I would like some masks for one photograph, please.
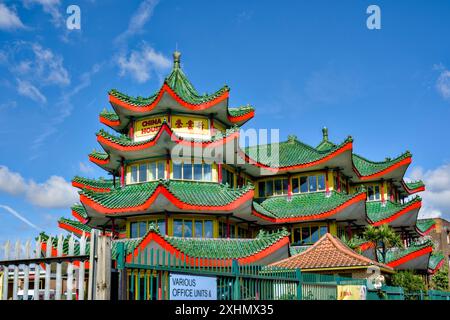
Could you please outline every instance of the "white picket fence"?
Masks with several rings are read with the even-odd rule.
[[[12,245],[8,240],[0,249],[0,272],[3,278],[0,287],[1,299],[6,300],[10,299],[15,300],[23,299],[44,300],[71,300],[76,299],[81,300],[85,299],[86,287],[86,277],[91,288],[93,279],[85,276],[85,262],[89,261],[92,270],[96,260],[92,249],[90,255],[86,255],[87,241],[84,232],[82,237],[77,241],[72,234],[67,240],[61,235],[57,238],[56,255],[53,244],[54,240],[50,237],[45,241],[39,239],[33,243],[29,240],[24,243],[17,241]],[[63,249],[65,242],[68,248],[64,254]],[[31,279],[33,283],[33,289],[29,291]],[[77,254],[74,253],[77,246]],[[91,293],[87,296],[92,298]],[[43,289],[41,285],[43,281]]]

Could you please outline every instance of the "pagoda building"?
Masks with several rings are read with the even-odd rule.
[[[379,162],[371,161],[353,152],[353,138],[349,137],[340,143],[334,143],[329,138],[327,128],[322,129],[323,139],[318,145],[312,146],[302,142],[292,135],[284,142],[250,146],[239,146],[240,128],[255,115],[252,106],[228,107],[229,89],[226,85],[212,94],[200,94],[182,71],[179,52],[175,52],[173,68],[159,91],[146,98],[129,96],[114,90],[109,91],[109,101],[113,109],[100,112],[100,122],[116,132],[112,133],[102,129],[97,134],[97,140],[104,151],[93,151],[89,156],[90,161],[104,169],[111,177],[104,179],[73,178],[72,185],[80,189],[80,203],[71,207],[74,220],[63,218],[59,220],[59,227],[75,234],[90,233],[93,228],[101,230],[119,241],[125,241],[130,255],[140,246],[153,244],[168,251],[194,258],[237,259],[243,263],[275,263],[307,248],[328,234],[338,237],[359,235],[367,225],[377,226],[388,224],[400,234],[406,246],[389,250],[383,262],[371,243],[360,243],[360,253],[393,269],[412,269],[428,271],[433,244],[427,239],[425,227],[416,223],[422,200],[413,194],[426,190],[422,181],[408,182],[403,178],[413,156],[408,151],[395,158],[388,158]],[[275,164],[270,157],[275,151],[278,156]],[[174,157],[174,150],[179,150],[182,156]]]

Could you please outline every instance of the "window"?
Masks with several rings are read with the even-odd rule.
[[[138,238],[138,224],[136,223],[130,223],[130,238]]]
[[[308,179],[309,191],[312,192],[317,190],[317,177],[315,176],[309,176]]]
[[[298,193],[299,191],[299,179],[297,178],[293,178],[292,181],[292,192],[294,193]]]
[[[183,237],[184,237],[188,238],[193,237],[193,224],[192,220],[184,220],[183,223]]]
[[[263,197],[275,195],[283,195],[288,193],[288,179],[273,179],[269,180],[261,181],[258,184],[258,195],[259,197]]]
[[[381,199],[380,190],[380,189],[379,185],[369,185],[367,188],[367,197],[368,201],[376,201]]]
[[[258,196],[261,197],[265,197],[265,182],[259,182],[258,185]]]
[[[211,220],[204,220],[203,227],[203,237],[206,238],[212,238],[213,236],[213,221]]]
[[[178,237],[182,237],[183,235],[183,220],[177,219],[175,219],[173,223],[173,236]]]
[[[184,237],[188,238],[192,237],[199,238],[213,238],[213,220],[191,219],[175,219],[173,225],[173,232],[174,236],[179,237]]]
[[[140,183],[150,181],[154,181],[158,179],[165,179],[165,170],[166,160],[161,160],[152,162],[135,164],[136,165],[130,165],[130,170],[129,183]]]
[[[306,176],[302,176],[301,178],[300,176],[300,192],[303,193],[308,192],[308,185],[307,178]]]
[[[312,244],[316,242],[324,235],[328,232],[328,227],[325,225],[312,225],[310,226],[305,226],[297,227],[293,228],[292,233],[292,237],[291,239],[294,245],[308,245]]]
[[[318,190],[321,191],[325,190],[325,175],[319,175],[318,178]]]
[[[223,184],[228,183],[228,184],[232,189],[234,186],[234,174],[230,171],[226,169],[222,166],[222,182]]]
[[[134,238],[143,237],[147,232],[151,223],[155,224],[158,226],[160,234],[164,235],[165,233],[166,235],[166,226],[165,219],[150,219],[152,220],[147,220],[136,222],[131,222],[130,225],[130,238]]]
[[[147,164],[140,164],[139,167],[139,182],[143,182],[147,181]]]
[[[173,165],[173,178],[176,179],[190,180],[201,181],[212,181],[212,164],[200,163],[196,164],[189,163],[173,164]]]

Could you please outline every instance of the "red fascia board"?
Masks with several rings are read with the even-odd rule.
[[[383,224],[391,222],[395,220],[406,213],[416,209],[420,209],[421,207],[421,201],[416,201],[389,217],[384,219],[377,222],[372,222],[370,223],[374,226],[379,226]]]
[[[381,177],[394,170],[400,167],[407,165],[409,165],[412,161],[411,157],[408,157],[398,162],[383,170],[373,174],[365,176],[361,175],[355,166],[353,166],[353,171],[355,172],[359,179],[363,181]]]
[[[321,159],[307,163],[303,164],[288,166],[277,168],[270,167],[266,165],[256,161],[250,157],[241,150],[238,151],[240,156],[248,163],[267,170],[273,172],[281,172],[291,170],[306,168],[310,167],[324,163],[337,156],[345,152],[345,151],[352,150],[352,142],[348,142],[338,149]]]
[[[109,156],[108,158],[103,160],[99,159],[96,158],[90,155],[89,158],[90,161],[98,165],[100,165],[100,166],[109,164],[110,160]]]
[[[83,184],[79,182],[72,181],[72,186],[81,189],[88,189],[97,192],[109,192],[110,190],[110,188],[101,188],[90,186],[86,184]]]
[[[278,218],[269,217],[263,214],[258,212],[254,209],[252,209],[252,214],[264,220],[269,221],[273,223],[286,223],[316,220],[323,219],[338,213],[347,207],[361,201],[366,201],[366,193],[362,193],[357,196],[347,201],[340,205],[335,208],[325,212],[318,214],[300,217]]]
[[[433,225],[428,228],[428,229],[423,232],[422,232],[416,227],[417,232],[421,235],[424,236],[429,234],[432,230],[436,228],[436,224],[433,224]]]
[[[253,118],[255,113],[254,110],[239,116],[234,116],[228,115],[228,120],[233,123],[236,123],[249,120],[249,119]]]
[[[221,266],[223,267],[232,265],[232,259],[222,259],[200,258],[191,257],[181,251],[173,246],[157,233],[149,232],[145,237],[133,251],[127,255],[126,260],[127,263],[132,263],[133,258],[138,256],[139,252],[143,250],[151,241],[155,242],[165,250],[179,259],[186,262],[186,265],[207,267],[216,266]],[[261,251],[246,257],[242,257],[237,259],[240,264],[249,264],[257,261],[276,251],[282,247],[289,244],[289,237],[285,236],[269,247],[264,249]]]
[[[89,220],[85,218],[84,218],[80,215],[74,210],[72,210],[72,216],[74,217],[82,223],[84,224]]]
[[[417,251],[410,253],[403,257],[397,260],[395,260],[387,264],[389,266],[394,268],[398,266],[414,259],[421,256],[432,252],[433,249],[432,246],[428,246]]]
[[[72,226],[63,222],[58,222],[58,227],[63,229],[69,232],[74,233],[82,237],[83,231]],[[89,232],[85,232],[86,237],[90,237],[90,233]]]
[[[117,120],[113,121],[106,118],[101,115],[99,117],[100,122],[110,127],[117,127],[121,125],[121,124],[120,120]]]
[[[414,189],[409,189],[405,182],[403,181],[402,180],[402,184],[404,188],[408,194],[413,194],[418,192],[422,192],[426,190],[425,185]]]
[[[362,251],[365,251],[371,248],[374,248],[375,246],[376,245],[372,242],[368,241],[369,242],[366,242],[360,245],[358,248],[359,249]]]
[[[443,257],[442,260],[438,263],[434,269],[428,269],[428,273],[432,275],[441,268],[445,261],[445,260]]]
[[[154,109],[162,98],[164,93],[168,93],[174,100],[182,106],[190,110],[194,110],[195,111],[200,110],[204,110],[210,108],[229,97],[229,91],[226,91],[221,95],[217,97],[210,101],[204,103],[198,104],[192,104],[185,101],[176,94],[170,87],[167,83],[164,83],[157,96],[155,100],[151,104],[143,106],[135,106],[126,102],[121,100],[113,95],[109,94],[109,102],[128,110],[135,112],[141,113],[148,112]]]
[[[151,140],[142,144],[137,145],[133,146],[123,146],[104,137],[100,135],[97,135],[97,140],[100,144],[104,144],[109,146],[113,148],[118,151],[137,151],[152,147],[156,144],[162,135],[163,132],[167,132],[171,136],[171,140],[176,143],[182,145],[193,147],[214,147],[220,145],[226,144],[231,140],[239,138],[239,132],[233,133],[223,139],[211,142],[194,142],[187,140],[181,139],[175,135],[171,129],[167,124],[163,124],[155,137]]]
[[[142,211],[148,209],[160,194],[166,197],[169,201],[180,209],[185,210],[212,211],[230,211],[234,210],[249,200],[253,199],[254,190],[250,190],[234,201],[226,205],[220,206],[205,206],[188,204],[183,202],[177,198],[163,185],[159,185],[150,197],[142,204],[137,206],[131,207],[118,208],[116,209],[108,208],[98,203],[82,194],[80,196],[80,201],[84,204],[103,214],[114,214],[126,212],[131,212]]]

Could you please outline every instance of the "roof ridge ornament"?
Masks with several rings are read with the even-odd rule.
[[[323,127],[322,131],[323,135],[323,141],[328,141],[328,129],[327,127]]]
[[[173,53],[174,69],[176,68],[180,68],[180,59],[181,53],[177,50]]]

